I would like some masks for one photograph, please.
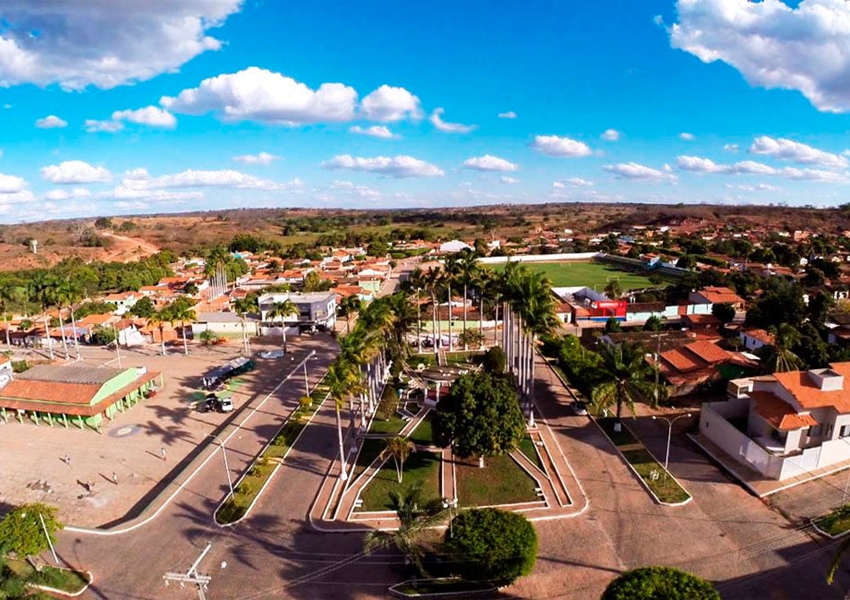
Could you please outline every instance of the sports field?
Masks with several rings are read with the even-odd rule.
[[[529,269],[542,272],[552,281],[553,287],[569,287],[584,286],[592,288],[596,286],[600,292],[610,280],[617,279],[623,290],[637,289],[649,287],[655,287],[649,280],[648,276],[636,274],[616,269],[614,266],[596,262],[560,262],[558,263],[521,263]],[[499,273],[505,268],[505,264],[488,265]],[[667,286],[666,281],[659,286]]]

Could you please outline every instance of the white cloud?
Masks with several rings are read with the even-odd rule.
[[[573,177],[566,180],[565,179],[563,183],[570,185],[574,187],[590,187],[596,184],[592,181],[577,177]]]
[[[498,157],[490,155],[483,155],[485,156],[469,158],[463,162],[463,166],[467,168],[482,171],[496,171],[509,172],[519,170],[519,165]]]
[[[445,171],[434,165],[410,156],[400,155],[392,158],[383,156],[367,158],[363,157],[353,157],[347,154],[337,156],[330,160],[322,163],[323,167],[329,169],[343,169],[359,171],[373,172],[397,178],[443,176]]]
[[[123,129],[123,123],[109,120],[99,120],[87,119],[84,123],[85,130],[90,133],[99,132],[114,133]]]
[[[121,182],[124,187],[133,190],[147,190],[171,188],[216,187],[242,189],[257,189],[270,191],[291,190],[302,187],[304,183],[297,179],[283,183],[261,178],[234,170],[229,169],[221,170],[194,170],[190,169],[183,172],[144,179],[134,179],[126,178]]]
[[[112,121],[127,121],[138,124],[148,125],[153,127],[174,128],[176,125],[176,120],[174,116],[167,111],[155,106],[149,106],[135,110],[125,110],[112,112]]]
[[[744,174],[772,175],[789,179],[839,183],[848,181],[847,173],[807,168],[802,169],[793,167],[786,167],[779,169],[754,161],[742,161],[731,164],[716,163],[710,159],[693,156],[678,156],[676,165],[679,169],[704,174],[727,174],[731,175]]]
[[[729,143],[731,144],[726,144],[723,146],[723,150],[727,152],[733,153],[737,153],[739,150],[739,145],[737,144],[733,144]]]
[[[588,145],[582,142],[565,137],[553,136],[535,136],[534,141],[529,145],[533,149],[539,151],[550,156],[563,157],[581,157],[591,155],[591,150]]]
[[[694,134],[687,132],[683,132],[679,134],[679,138],[685,141],[692,141],[696,139],[696,137]]]
[[[15,176],[0,173],[0,194],[12,194],[24,191],[26,187],[26,181],[22,178]]]
[[[35,126],[42,129],[55,128],[64,128],[69,124],[64,120],[54,115],[50,115],[39,119],[35,122]],[[0,76],[2,76],[2,72],[0,69]],[[1,36],[0,40],[2,40]]]
[[[130,188],[123,185],[120,185],[106,195],[114,199],[124,201],[130,201],[149,200],[153,202],[173,202],[180,203],[190,200],[200,200],[205,197],[202,191],[180,192],[174,192],[158,189],[142,189]],[[127,205],[134,204],[141,204],[138,202],[124,202],[122,203]],[[115,204],[121,205],[122,201]]]
[[[658,170],[635,162],[631,162],[603,166],[604,170],[624,179],[648,181],[675,181],[675,176],[667,172],[667,169]]]
[[[419,99],[404,88],[383,85],[363,98],[361,105],[361,110],[367,119],[375,121],[388,122],[400,121],[408,117],[415,119],[421,118],[422,114]]]
[[[726,184],[725,187],[729,189],[735,189],[743,191],[753,192],[764,191],[780,191],[781,188],[767,184],[760,183],[755,185],[745,184],[738,185]]]
[[[850,4],[839,0],[802,0],[794,7],[776,0],[749,2],[730,0],[678,0],[677,7],[679,21],[670,28],[671,45],[694,55],[704,62],[723,61],[737,69],[751,85],[772,89],[791,89],[800,91],[819,110],[833,112],[850,111],[850,80],[846,75],[850,69]]]
[[[520,180],[516,178],[508,176],[500,176],[500,181],[505,184],[515,184],[520,183]]]
[[[559,181],[555,181],[551,184],[554,189],[562,189],[566,187],[566,186],[563,182]]]
[[[256,67],[251,67],[236,73],[221,75],[203,80],[197,88],[184,89],[175,97],[162,97],[159,104],[176,113],[198,115],[212,112],[225,121],[252,120],[285,125],[296,125],[310,123],[347,121],[354,118],[357,96],[357,92],[351,87],[338,83],[324,83],[315,91],[303,84],[281,74]]]
[[[146,168],[138,168],[132,169],[125,171],[124,176],[125,179],[138,180],[147,179],[151,178]]]
[[[604,140],[609,141],[618,141],[620,137],[620,132],[614,129],[608,129],[602,133],[600,137]]]
[[[349,181],[341,181],[337,180],[332,182],[330,187],[332,190],[341,191],[355,195],[361,198],[378,198],[382,195],[376,190],[367,186],[357,185]]]
[[[54,184],[70,184],[91,183],[108,181],[111,177],[110,171],[102,167],[96,167],[80,160],[63,161],[58,165],[53,165],[41,168],[41,174],[42,178]]]
[[[70,191],[63,189],[56,189],[50,190],[44,194],[44,199],[51,201],[59,201],[69,199],[74,199],[83,198],[91,196],[91,192],[85,188],[75,188]]]
[[[756,137],[747,151],[751,153],[770,156],[774,158],[796,162],[803,164],[812,164],[830,168],[840,169],[848,166],[848,159],[840,155],[823,151],[802,143],[783,138],[774,139],[768,136]]]
[[[269,165],[275,160],[279,159],[279,157],[266,152],[261,152],[255,155],[245,154],[247,155],[238,155],[233,157],[234,161],[255,165]]]
[[[503,112],[498,114],[498,117],[504,119],[516,119],[518,116],[516,112],[512,111],[506,111],[508,112]]]
[[[349,129],[349,132],[362,135],[385,139],[393,139],[401,137],[391,132],[388,127],[376,125],[367,128],[363,128],[359,126],[354,126]]]
[[[468,133],[474,130],[477,127],[474,125],[467,125],[456,123],[449,123],[442,120],[441,116],[445,112],[443,108],[436,108],[432,113],[429,120],[434,127],[443,132],[450,133]]]
[[[220,48],[222,43],[205,32],[222,24],[229,15],[239,10],[243,0],[126,0],[118,2],[88,0],[73,2],[21,0],[3,0],[4,25],[0,34],[0,86],[6,87],[27,83],[45,86],[56,82],[65,90],[80,90],[90,85],[106,89],[129,82],[148,80],[162,73],[174,72],[182,65],[203,52]]]
[[[24,204],[33,202],[38,198],[29,190],[24,189],[14,192],[4,192],[0,191],[0,206],[3,207],[16,204]],[[2,186],[2,176],[0,176],[0,186]],[[1,212],[7,212],[5,209]]]

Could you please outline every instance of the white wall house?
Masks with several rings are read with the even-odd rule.
[[[727,401],[703,403],[699,431],[731,456],[769,478],[784,480],[850,459],[850,382],[844,383],[850,375],[850,362],[832,364],[830,368],[790,372],[729,381]]]

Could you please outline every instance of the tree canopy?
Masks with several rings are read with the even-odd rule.
[[[467,580],[488,581],[498,585],[505,585],[532,571],[536,558],[538,542],[536,531],[527,518],[520,514],[492,508],[464,510],[453,519],[451,528],[445,532],[445,546],[452,558],[452,570]]]
[[[640,568],[625,572],[610,583],[603,594],[600,600],[720,600],[721,596],[709,582],[683,571],[673,568],[658,566]]]
[[[44,529],[46,529],[51,541],[55,543],[54,533],[64,527],[58,520],[55,507],[40,503],[33,503],[20,506],[7,514],[0,522],[0,547],[7,551],[11,551],[22,557],[36,555],[48,548],[48,544]],[[42,518],[44,523],[42,528]]]
[[[454,453],[463,458],[474,456],[491,456],[510,452],[517,447],[525,432],[525,423],[520,407],[513,377],[509,375],[497,375],[484,372],[462,376],[455,381],[448,394],[442,397],[436,408],[433,424],[434,437],[438,445],[444,447],[454,444]]]

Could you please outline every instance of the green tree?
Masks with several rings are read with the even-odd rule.
[[[597,412],[603,412],[616,405],[616,416],[618,423],[621,419],[622,406],[625,404],[633,414],[636,400],[647,401],[654,405],[662,391],[648,380],[655,372],[653,367],[646,362],[643,350],[638,344],[624,343],[619,345],[609,344],[602,344],[599,353],[601,361],[593,378],[598,382],[592,391],[591,400]]]
[[[191,322],[195,320],[196,316],[195,312],[192,308],[191,302],[185,298],[181,297],[174,301],[169,307],[168,315],[173,321],[179,321],[181,325],[182,336],[184,348],[184,355],[188,355],[188,347],[186,331],[186,321]]]
[[[686,572],[674,568],[658,566],[650,566],[627,571],[612,581],[601,596],[601,600],[720,600],[721,596],[709,582]]]
[[[463,459],[474,455],[480,456],[480,466],[483,466],[484,457],[508,453],[516,449],[525,432],[525,423],[520,407],[514,379],[511,375],[495,375],[484,372],[462,376],[455,381],[448,394],[442,397],[436,408],[433,424],[434,438],[440,447],[453,446],[455,453]]]
[[[353,295],[344,297],[337,307],[337,314],[346,319],[346,333],[351,333],[350,320],[352,315],[360,312],[363,307],[363,303],[358,295]]]
[[[734,319],[736,312],[734,307],[728,303],[712,304],[712,315],[718,319],[721,323],[726,324],[730,322]]]
[[[610,299],[615,300],[619,299],[622,295],[623,290],[621,285],[617,279],[612,279],[605,285],[604,290],[605,293]]]
[[[416,451],[415,444],[406,437],[397,436],[387,440],[386,445],[381,454],[382,458],[392,457],[394,462],[397,474],[398,482],[402,484],[403,478],[403,470],[404,464],[411,453]]]
[[[453,519],[451,529],[446,531],[444,541],[449,554],[453,571],[468,580],[491,582],[496,585],[507,585],[521,576],[530,574],[536,560],[538,540],[534,527],[523,515],[494,508],[464,510]]]
[[[645,331],[650,331],[654,332],[660,330],[662,326],[662,322],[661,318],[656,315],[653,315],[648,318],[644,324],[643,329]]]
[[[114,328],[110,327],[106,327],[98,325],[93,330],[90,337],[90,341],[92,344],[104,346],[112,343],[116,341],[116,333]]]
[[[128,312],[132,315],[143,318],[151,318],[156,311],[155,303],[148,297],[146,296],[138,300],[131,308]]]
[[[219,337],[215,332],[208,330],[204,330],[199,335],[199,340],[204,346],[208,347],[214,345],[218,341]]]
[[[36,555],[48,548],[48,542],[45,536],[45,528],[52,544],[56,542],[55,532],[63,528],[62,523],[57,519],[55,507],[40,503],[33,503],[20,506],[7,513],[0,523],[0,547],[24,557]]]
[[[622,327],[619,320],[614,317],[609,317],[605,324],[604,330],[606,333],[617,332],[622,331]]]
[[[502,374],[505,372],[506,364],[506,358],[504,350],[499,346],[493,346],[485,352],[482,363],[483,371],[493,374]]]

